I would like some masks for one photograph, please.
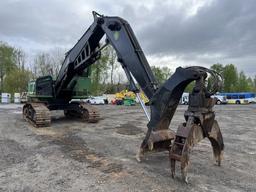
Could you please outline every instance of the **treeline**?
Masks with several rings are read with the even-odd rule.
[[[59,72],[61,66],[64,60],[66,50],[61,49],[57,48],[51,50],[47,52],[41,52],[34,56],[34,59],[30,60],[23,50],[14,47],[0,41],[0,92],[6,92],[10,93],[21,92],[27,91],[27,85],[30,80],[34,80],[40,76],[51,75],[56,78]],[[116,61],[117,57],[115,52],[111,46],[109,46],[103,50],[101,54],[101,58],[94,64],[91,67],[91,76],[92,84],[91,95],[99,95],[105,93],[115,93],[127,88],[128,88],[128,81],[124,72],[120,64]],[[158,82],[161,83],[165,81],[169,77],[171,73],[170,69],[167,67],[159,67],[153,66],[152,69],[155,75]]]
[[[211,70],[212,69],[216,71],[222,75],[224,83],[221,91],[224,92],[256,92],[256,75],[253,77],[247,77],[243,71],[238,71],[234,64],[229,64],[225,65],[219,64],[215,64],[211,66]]]
[[[27,91],[27,85],[30,80],[33,80],[40,76],[49,75],[57,76],[56,75],[63,61],[63,54],[61,57],[59,49],[53,50],[51,54],[45,53],[40,53],[36,55],[33,61],[28,61],[28,57],[22,49],[18,49],[3,42],[0,42],[0,93],[7,92],[12,94],[16,92],[22,92]]]
[[[20,92],[25,91],[27,86],[27,82],[29,81],[32,76],[32,74],[25,66],[25,55],[23,51],[19,49],[10,46],[6,44],[1,42],[0,45],[0,92],[7,92],[11,93],[16,92]]]
[[[0,42],[0,92],[6,92],[10,93],[27,91],[27,85],[28,81],[33,80],[41,76],[52,75],[55,79],[63,62],[66,50],[58,48],[53,49],[47,52],[41,52],[34,56],[34,59],[28,61],[28,57],[23,50],[19,49],[2,42]],[[92,86],[91,95],[99,95],[105,93],[116,93],[128,87],[128,82],[125,74],[120,64],[116,61],[117,57],[115,52],[111,46],[109,46],[102,51],[100,59],[96,63],[91,66],[91,72]],[[237,68],[232,64],[227,65],[215,64],[210,67],[223,75],[224,82],[223,91],[227,92],[238,91],[256,91],[256,75],[254,78],[248,77],[242,72],[238,72]],[[171,76],[172,73],[169,67],[164,67],[152,66],[151,68],[155,76],[160,85]],[[192,85],[189,85],[187,91],[192,89]]]

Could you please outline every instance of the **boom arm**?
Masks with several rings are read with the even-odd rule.
[[[105,34],[107,42],[111,44],[117,53],[118,59],[126,73],[127,76],[131,83],[132,89],[134,90],[136,89],[135,85],[132,80],[132,76],[136,79],[138,83],[146,95],[149,99],[153,96],[158,87],[158,85],[154,77],[149,65],[139,44],[128,22],[118,17],[105,17],[93,12],[94,18],[94,22],[85,33],[73,48],[67,54],[61,69],[55,83],[55,93],[57,98],[63,97],[63,92],[66,90],[68,85],[74,76],[75,75],[80,73],[87,68],[97,60],[100,55],[99,42]]]

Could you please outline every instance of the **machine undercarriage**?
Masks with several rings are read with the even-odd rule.
[[[51,107],[49,104],[41,102],[27,102],[23,107],[23,118],[29,122],[36,127],[43,127],[50,126],[51,122],[51,115],[50,111]],[[85,122],[94,123],[98,122],[100,119],[100,115],[97,109],[89,104],[88,104],[84,102],[72,102],[68,104],[64,106],[64,105],[58,108],[58,109],[62,109],[64,111],[64,115],[68,118],[75,118]]]

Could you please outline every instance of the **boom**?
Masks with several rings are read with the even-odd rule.
[[[106,36],[106,44],[111,44],[117,53],[118,59],[126,73],[129,80],[133,82],[132,80],[132,76],[135,78],[142,89],[149,99],[153,96],[158,87],[158,85],[154,77],[149,65],[139,44],[128,22],[118,17],[106,17],[93,12],[94,17],[94,21],[93,23],[76,44],[67,54],[61,69],[55,83],[55,92],[57,98],[62,97],[63,93],[67,88],[67,86],[75,75],[80,73],[86,69],[98,59],[100,55],[100,41],[105,34]],[[131,83],[131,89],[135,90],[136,88],[134,83]]]

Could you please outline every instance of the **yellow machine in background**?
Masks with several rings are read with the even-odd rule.
[[[122,90],[122,91],[115,94],[115,98],[121,100],[122,100],[126,97],[130,97],[134,99],[136,98],[136,96],[134,92],[126,90]]]
[[[126,90],[122,90],[122,91],[115,94],[115,101],[114,103],[118,105],[122,105],[123,104],[128,106],[135,105],[136,101],[136,94],[134,92]],[[144,103],[146,104],[150,101],[149,100],[143,92],[140,92],[140,96]]]

